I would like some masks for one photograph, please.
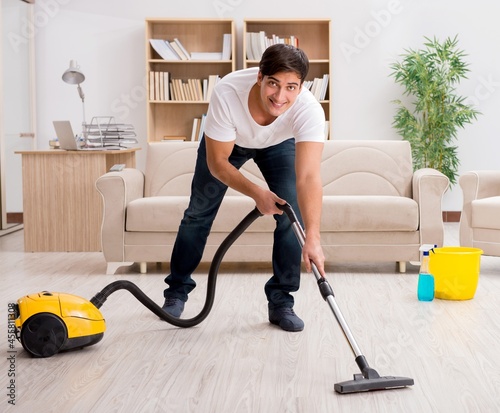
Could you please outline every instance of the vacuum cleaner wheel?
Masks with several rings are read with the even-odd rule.
[[[67,339],[67,329],[63,321],[56,315],[49,313],[39,313],[30,317],[23,325],[21,329],[21,343],[25,350],[36,357],[50,357],[57,353],[63,346]]]

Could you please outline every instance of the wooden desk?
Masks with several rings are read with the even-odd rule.
[[[42,151],[20,151],[15,153],[22,154],[23,202],[24,240],[25,252],[54,252],[59,251],[76,252],[101,251],[100,233],[102,218],[102,203],[101,198],[95,187],[95,181],[115,164],[124,164],[128,167],[135,167],[135,152],[140,148],[132,148],[123,150],[97,151],[67,151],[54,149]]]

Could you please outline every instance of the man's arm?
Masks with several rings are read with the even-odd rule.
[[[299,206],[305,228],[306,238],[303,250],[303,257],[307,271],[311,272],[311,260],[315,264],[322,276],[324,276],[324,263],[325,259],[321,245],[320,234],[320,226],[323,195],[320,168],[322,156],[323,143],[315,142],[298,142],[296,145],[296,159],[297,193]]]
[[[234,147],[234,142],[221,142],[210,138],[205,135],[205,140],[207,151],[207,163],[211,174],[221,182],[237,191],[254,199],[257,207],[260,212],[265,215],[282,214],[282,211],[277,208],[275,203],[285,204],[285,201],[272,192],[267,189],[263,188],[244,177],[243,174],[228,161]]]

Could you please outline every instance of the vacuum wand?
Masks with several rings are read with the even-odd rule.
[[[334,294],[333,290],[326,279],[321,275],[315,264],[311,261],[312,270],[318,284],[319,289],[323,297],[328,303],[341,327],[344,334],[355,356],[357,357],[362,355],[361,351],[352,333],[343,316],[341,311],[334,298]],[[291,223],[292,227],[301,247],[303,247],[305,243],[305,232],[300,224],[296,215],[290,205],[288,203],[284,205],[277,204],[278,208],[284,211],[287,215]]]
[[[320,292],[329,305],[349,344],[355,356],[355,360],[362,374],[353,374],[355,379],[335,384],[334,389],[339,393],[351,393],[365,391],[399,388],[409,386],[414,384],[414,380],[410,378],[389,376],[385,377],[381,377],[376,370],[370,367],[365,357],[362,353],[340,309],[335,300],[333,290],[326,279],[320,273],[314,262],[311,262],[312,271],[317,281]],[[283,205],[277,203],[276,206],[288,216],[295,234],[301,247],[305,244],[306,235],[298,219],[291,206],[287,203]]]

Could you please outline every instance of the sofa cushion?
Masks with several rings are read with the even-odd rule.
[[[416,231],[418,228],[419,218],[418,205],[413,199],[405,197],[395,196],[361,196],[339,195],[337,196],[324,196],[321,228],[322,232],[331,231],[349,232],[354,231]]]
[[[414,200],[404,197],[380,196],[324,196],[321,228],[323,232],[332,231],[416,231],[418,227],[418,206]],[[128,204],[127,213],[126,231],[153,232],[176,232],[189,200],[188,196],[159,196],[136,199]],[[230,232],[256,205],[250,197],[234,196],[226,196],[224,199],[212,228],[212,232]],[[271,216],[265,216],[255,221],[247,231],[274,231],[274,221]]]
[[[189,201],[189,196],[156,196],[137,199],[129,203],[127,207],[126,231],[151,232],[177,232],[179,225]],[[255,207],[255,202],[251,198],[239,195],[233,196],[226,195],[222,203],[212,227],[212,232],[228,232],[235,228],[247,214],[251,212]],[[268,232],[273,231],[275,225],[274,220],[271,216],[266,216],[258,219],[246,230],[252,232],[258,231],[263,231]]]
[[[159,232],[169,231],[174,232],[178,231],[179,224],[184,212],[188,205],[189,200],[189,196],[154,196],[148,197],[140,198],[130,202],[127,206],[126,213],[126,231]]]
[[[500,215],[498,212],[500,209],[500,196],[496,196],[487,198],[479,199],[472,201],[472,228],[500,229]]]

